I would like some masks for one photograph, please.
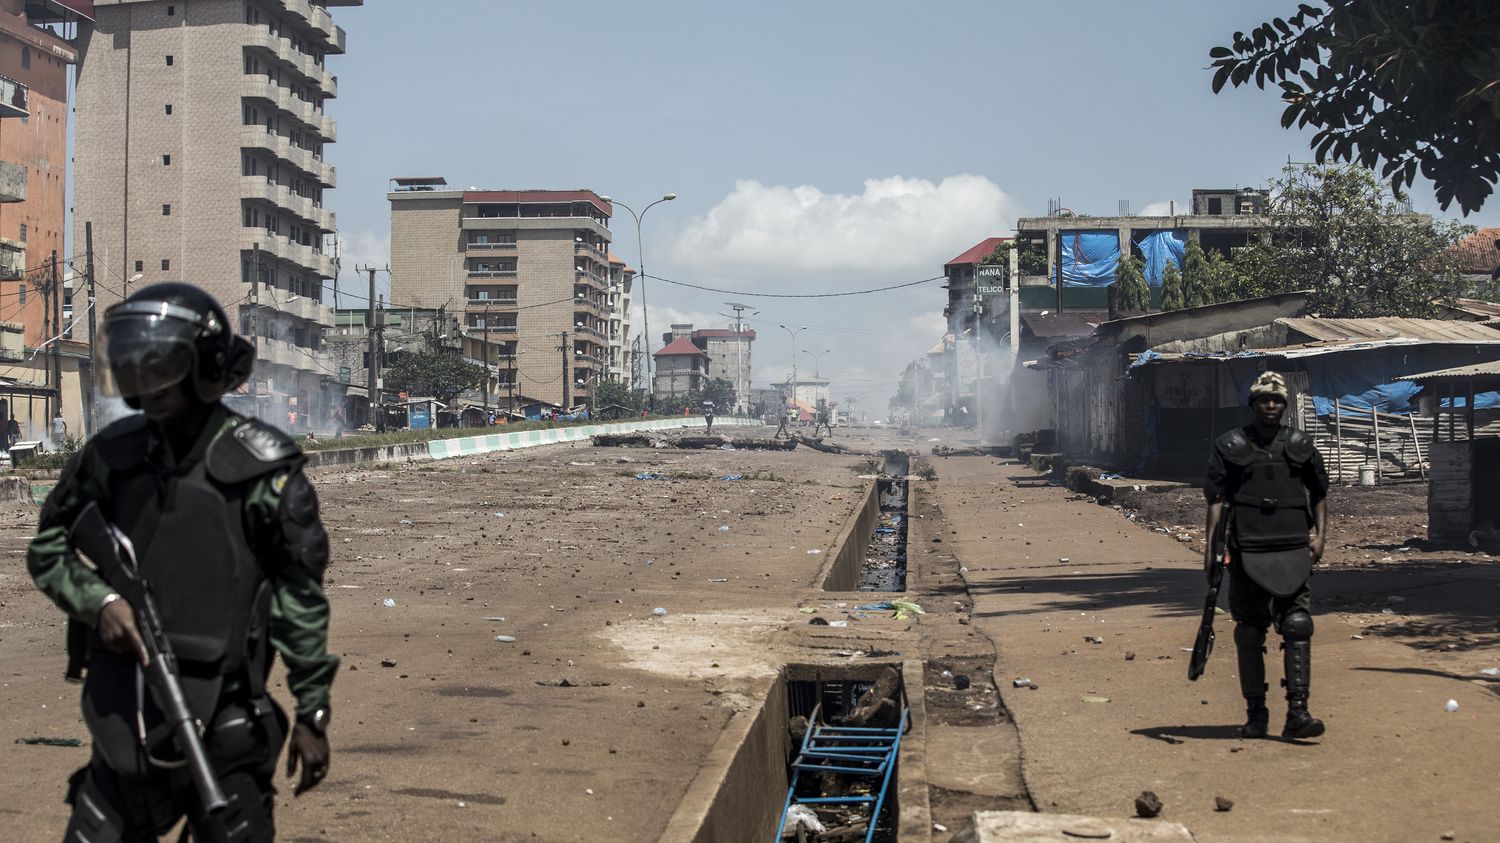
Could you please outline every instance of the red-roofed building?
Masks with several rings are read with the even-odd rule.
[[[655,394],[660,397],[670,397],[693,392],[701,392],[708,379],[709,355],[692,342],[689,337],[683,337],[672,341],[654,353],[655,363]]]
[[[1458,257],[1460,271],[1466,276],[1480,282],[1487,283],[1495,279],[1500,270],[1500,227],[1481,228],[1452,247]]]

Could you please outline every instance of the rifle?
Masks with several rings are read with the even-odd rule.
[[[1225,519],[1221,518],[1214,535],[1209,538],[1211,545],[1211,559],[1207,573],[1209,584],[1199,629],[1194,644],[1188,668],[1188,679],[1195,682],[1204,672],[1215,642],[1214,621],[1217,610],[1218,597],[1224,574],[1224,548]]]
[[[68,532],[70,544],[96,566],[99,572],[132,608],[148,654],[148,665],[144,669],[145,680],[174,737],[178,750],[182,753],[211,828],[224,826],[223,815],[228,803],[212,768],[199,732],[199,726],[190,709],[180,681],[176,659],[148,582],[141,577],[132,543],[126,535],[105,519],[96,502],[92,502],[83,509]]]

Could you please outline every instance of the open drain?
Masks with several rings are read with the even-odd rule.
[[[896,667],[885,667],[874,677],[819,678],[787,681],[790,721],[789,737],[796,743],[789,770],[789,784],[776,839],[793,835],[799,840],[838,840],[895,841],[899,811],[895,799],[897,762],[908,719],[901,673]]]
[[[907,560],[906,556],[907,536],[908,486],[909,455],[896,451],[884,452],[884,466],[882,475],[877,481],[877,493],[879,516],[871,535],[860,572],[857,589],[861,591],[902,592],[906,590]]]

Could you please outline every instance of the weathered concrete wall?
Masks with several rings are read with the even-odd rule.
[[[1439,542],[1464,542],[1473,527],[1473,440],[1456,441],[1436,440],[1431,443],[1429,457],[1430,463],[1428,481],[1428,509],[1429,539]]]
[[[32,502],[32,493],[30,479],[22,476],[5,476],[0,478],[0,501],[15,502]]]
[[[856,506],[835,540],[836,551],[815,586],[826,591],[853,591],[857,588],[869,541],[880,515],[878,481],[868,481],[861,505]]]
[[[394,445],[322,450],[308,453],[308,466],[315,467],[338,465],[348,465],[367,462],[384,462],[396,460],[431,459],[427,442]]]

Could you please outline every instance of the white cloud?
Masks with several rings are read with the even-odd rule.
[[[1174,210],[1172,201],[1163,200],[1149,203],[1139,210],[1137,215],[1142,216],[1169,216]],[[1185,214],[1186,210],[1184,207],[1183,211]]]
[[[791,281],[814,277],[851,279],[850,285],[876,280],[913,280],[939,273],[944,262],[984,238],[1010,231],[1019,210],[1015,200],[986,177],[965,174],[946,177],[939,182],[895,176],[865,181],[861,195],[826,193],[815,186],[775,186],[744,179],[703,217],[689,221],[669,248],[670,264],[689,275],[766,281],[784,289]]]

